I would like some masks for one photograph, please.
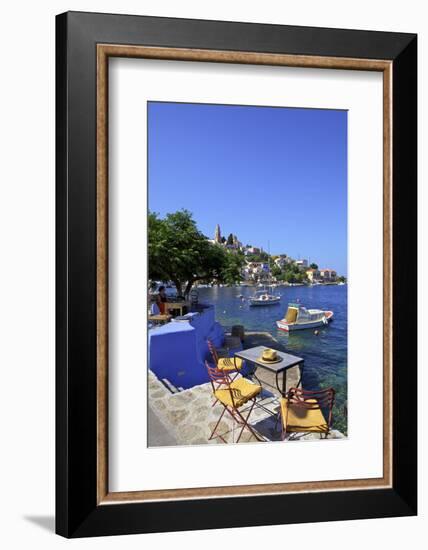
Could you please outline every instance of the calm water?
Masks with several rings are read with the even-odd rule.
[[[331,386],[337,389],[334,426],[346,432],[346,416],[344,410],[347,397],[347,285],[340,286],[332,285],[331,286],[295,287],[279,287],[275,292],[283,297],[279,305],[260,307],[250,307],[247,298],[255,293],[255,288],[245,287],[228,287],[198,288],[199,300],[215,304],[217,320],[225,327],[241,324],[249,331],[260,331],[267,332],[284,345],[287,351],[305,359],[303,384],[306,389],[314,389]],[[318,328],[319,334],[315,335],[312,329],[286,333],[277,328],[275,322],[283,318],[288,303],[298,300],[304,307],[330,310],[334,311],[334,321],[327,326]],[[244,295],[244,300],[237,298],[240,294]]]

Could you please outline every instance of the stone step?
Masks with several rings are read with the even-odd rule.
[[[168,379],[164,378],[160,380],[164,385],[170,392],[174,394],[179,392],[182,391],[182,388],[178,388],[171,383]]]

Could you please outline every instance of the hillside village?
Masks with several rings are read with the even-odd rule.
[[[223,247],[229,251],[244,256],[244,266],[242,269],[242,274],[243,282],[250,284],[264,283],[269,281],[273,283],[285,283],[294,284],[298,283],[309,284],[335,284],[346,281],[345,276],[339,276],[335,269],[327,268],[321,268],[314,262],[309,263],[309,259],[295,259],[285,254],[271,255],[264,251],[262,247],[257,247],[250,244],[244,245],[235,234],[229,234],[227,238],[221,234],[220,226],[217,224],[214,234],[214,238],[209,241]]]

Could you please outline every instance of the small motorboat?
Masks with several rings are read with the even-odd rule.
[[[250,306],[267,306],[272,305],[279,304],[281,297],[270,293],[266,290],[262,290],[256,292],[253,297],[249,298]]]
[[[318,309],[307,309],[298,303],[289,303],[285,318],[276,322],[278,328],[288,332],[290,331],[314,328],[327,325],[333,318],[333,311],[326,311]]]

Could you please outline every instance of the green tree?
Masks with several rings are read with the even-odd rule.
[[[232,233],[230,233],[227,239],[227,245],[233,245],[233,237]]]
[[[268,262],[269,258],[269,255],[265,252],[261,252],[258,254],[251,254],[247,255],[247,260],[251,262]]]
[[[281,270],[273,261],[270,266],[270,268],[272,276],[277,277],[281,274]]]
[[[290,270],[285,273],[285,281],[291,283],[295,283],[296,281],[296,274]]]
[[[309,267],[312,269],[317,270],[318,270],[318,265],[315,263],[311,263]]]
[[[245,262],[241,255],[237,254],[234,254],[230,252],[226,252],[226,261],[224,266],[222,270],[222,274],[221,279],[217,282],[222,282],[226,284],[231,285],[242,280],[242,268]]]
[[[308,280],[305,272],[302,272],[296,264],[287,264],[283,269],[279,275],[274,274],[278,280],[283,281],[290,283],[304,283]]]
[[[187,296],[195,282],[211,282],[215,280],[219,283],[229,284],[241,280],[241,270],[243,262],[241,258],[229,253],[221,247],[210,243],[207,239],[198,229],[191,213],[185,210],[167,214],[163,220],[156,213],[149,213],[148,224],[148,241],[149,279],[171,280],[175,284],[178,294]]]

